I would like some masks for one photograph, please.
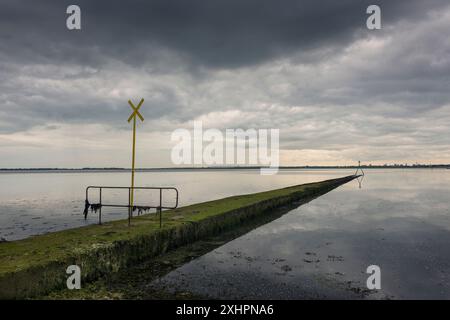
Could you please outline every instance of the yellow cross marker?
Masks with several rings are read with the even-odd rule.
[[[136,129],[136,114],[140,119],[141,121],[145,121],[142,115],[140,114],[139,110],[144,101],[143,97],[137,106],[136,108],[133,103],[129,100],[128,101],[128,102],[130,106],[133,110],[133,112],[128,119],[128,123],[129,122],[133,119],[133,131],[132,152],[132,164],[131,181],[131,185],[130,206],[131,204],[130,212],[130,216],[131,216],[133,208],[134,189],[134,183],[135,161],[135,151]]]
[[[133,112],[128,119],[128,122],[130,122],[133,117],[134,119],[137,114],[141,121],[144,121],[144,119],[140,113],[139,114],[139,110],[144,101],[143,97],[136,108],[130,100],[128,102],[130,106],[133,110]]]

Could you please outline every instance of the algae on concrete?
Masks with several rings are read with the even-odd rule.
[[[82,281],[91,281],[109,273],[118,271],[140,261],[164,253],[169,250],[221,232],[242,222],[259,216],[281,206],[315,195],[322,194],[356,178],[356,175],[347,177],[300,185],[269,191],[237,196],[201,203],[163,212],[163,227],[159,228],[159,219],[156,215],[148,214],[133,218],[132,225],[128,226],[127,220],[122,220],[72,229],[31,237],[23,240],[0,243],[0,298],[25,298],[47,293],[52,290],[64,288],[67,277],[65,271],[68,265],[76,264],[82,268]]]

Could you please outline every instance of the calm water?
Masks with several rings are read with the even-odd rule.
[[[353,181],[299,208],[224,245],[153,282],[149,286],[174,292],[190,292],[196,295],[215,298],[276,298],[281,299],[304,298],[450,298],[450,170],[392,170],[368,170],[360,189],[357,181]],[[129,185],[129,173],[44,173],[0,174],[0,236],[10,240],[22,238],[35,234],[93,223],[97,222],[97,215],[91,213],[87,221],[83,220],[84,190],[87,185]],[[249,193],[348,175],[354,171],[336,170],[286,170],[275,176],[260,176],[258,171],[148,172],[137,174],[137,186],[176,186],[180,191],[180,206],[237,194]],[[366,290],[366,267],[377,264],[381,269],[381,290],[375,292]],[[104,220],[124,218],[127,212],[118,210],[104,210]],[[126,201],[126,194],[104,195],[104,201]],[[143,205],[152,200],[154,195],[140,194],[136,200]],[[167,196],[166,201],[174,200]]]
[[[317,298],[420,299],[437,298],[450,299],[450,170],[368,170],[360,190],[356,180],[290,212],[282,217],[220,247],[153,282],[151,286],[173,292],[190,292],[204,297],[242,299],[263,298],[278,299]],[[381,291],[368,291],[366,285],[366,268],[370,265],[378,265],[381,269]]]
[[[130,173],[124,172],[83,172],[61,173],[52,172],[50,173],[0,173],[0,237],[9,240],[16,240],[32,235],[91,224],[98,222],[98,215],[90,212],[86,222],[82,213],[84,209],[85,188],[90,185],[119,186],[130,186]],[[353,170],[284,170],[277,175],[269,176],[261,176],[258,170],[219,171],[196,171],[142,172],[136,173],[136,186],[164,186],[177,187],[180,193],[179,205],[181,206],[238,194],[258,192],[287,186],[333,178],[351,174]],[[128,198],[128,191],[104,191],[102,197],[102,203],[127,204]],[[153,191],[140,191],[135,194],[136,204],[141,205],[155,204],[159,196]],[[102,221],[127,218],[127,211],[122,209],[103,208],[102,213]],[[164,203],[171,206],[174,202],[174,194],[168,193],[164,197]],[[93,191],[90,203],[98,202],[98,195]]]

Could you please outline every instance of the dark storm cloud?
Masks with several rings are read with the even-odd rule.
[[[140,65],[158,54],[158,48],[168,48],[195,65],[224,68],[256,64],[280,56],[289,56],[292,52],[318,49],[322,46],[339,48],[351,41],[357,31],[364,32],[366,15],[365,10],[372,0],[310,0],[306,1],[292,0],[277,1],[261,0],[186,0],[180,1],[162,0],[140,1],[75,1],[82,9],[82,32],[70,32],[65,27],[65,9],[72,1],[31,1],[4,0],[1,5],[0,26],[1,51],[11,59],[54,63],[60,61],[96,65],[102,62],[104,56],[111,56],[127,63]],[[446,4],[446,0],[386,0],[374,2],[382,6],[385,26],[402,19],[417,19],[430,9],[436,9]]]

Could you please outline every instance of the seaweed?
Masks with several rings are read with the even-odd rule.
[[[89,201],[86,199],[85,202],[85,206],[83,214],[84,214],[85,219],[86,219],[90,205]]]
[[[102,204],[100,203],[96,204],[90,204],[91,213],[92,212],[98,213],[97,212],[102,206]]]
[[[93,212],[97,213],[97,212],[102,206],[102,204],[100,203],[96,204],[92,204],[87,200],[85,200],[85,207],[83,213],[86,220],[86,218],[89,210],[90,208],[92,213]]]

